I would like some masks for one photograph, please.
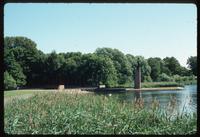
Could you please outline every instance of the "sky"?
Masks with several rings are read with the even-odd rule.
[[[197,7],[193,4],[116,4],[110,4],[68,3],[42,3],[35,4],[31,3],[7,3],[4,8],[4,36],[23,36],[32,40],[37,44],[37,48],[45,53],[51,53],[54,49],[57,53],[64,52],[72,52],[93,53],[98,48],[106,47],[115,48],[121,51],[125,54],[131,54],[135,56],[140,55],[145,57],[146,59],[150,57],[158,57],[162,58],[169,57],[173,57],[177,58],[181,65],[186,67],[187,58],[191,56],[197,56]]]

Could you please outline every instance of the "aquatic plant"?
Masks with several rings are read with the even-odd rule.
[[[149,106],[153,106],[149,109],[144,108],[144,100],[141,98],[135,100],[131,103],[125,101],[121,102],[119,101],[117,96],[92,95],[92,94],[83,95],[81,94],[77,95],[62,93],[51,93],[39,93],[30,98],[23,100],[14,100],[5,107],[4,114],[4,129],[5,133],[12,134],[159,134],[193,134],[196,132],[197,122],[197,116],[195,113],[192,115],[185,115],[187,114],[178,115],[173,119],[169,118],[166,112],[161,111],[159,103],[155,98]]]

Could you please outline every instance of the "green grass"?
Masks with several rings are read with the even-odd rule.
[[[18,99],[22,98],[26,98],[32,96],[36,93],[44,93],[49,91],[45,90],[11,90],[13,91],[9,90],[11,91],[4,91],[4,106],[8,103],[12,101],[13,99],[18,98]]]
[[[181,83],[173,82],[146,82],[141,84],[142,88],[149,88],[164,87],[181,87],[185,86]]]
[[[22,95],[29,94],[33,94],[37,92],[47,92],[47,90],[12,90],[8,91],[4,91],[4,97],[10,97]]]
[[[9,97],[21,95],[29,94],[33,94],[34,92],[35,91],[27,90],[14,90],[10,91],[4,91],[4,97]]]
[[[4,131],[9,134],[194,134],[196,131],[197,118],[196,114],[191,116],[187,115],[178,116],[173,119],[170,119],[170,112],[169,114],[161,112],[156,102],[151,103],[152,109],[148,110],[144,107],[142,101],[129,103],[127,102],[119,102],[117,96],[108,97],[101,95],[77,95],[62,93],[39,93],[41,94],[36,94],[32,97],[25,100],[13,100],[4,110]]]
[[[197,84],[197,80],[186,80],[184,81],[180,81],[164,82],[142,82],[141,86],[143,87],[141,88],[150,88],[165,87],[183,87],[185,85]],[[127,84],[123,84],[116,86],[114,87],[116,88],[123,88],[130,87],[134,87],[133,83],[125,83]]]

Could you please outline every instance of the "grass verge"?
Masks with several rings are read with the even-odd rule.
[[[149,88],[164,87],[183,87],[184,85],[185,84],[174,82],[146,82],[141,84],[142,88]]]
[[[5,97],[10,97],[22,95],[29,94],[33,94],[39,92],[47,92],[47,89],[46,91],[44,90],[12,90],[8,91],[4,91],[4,97],[7,98]]]

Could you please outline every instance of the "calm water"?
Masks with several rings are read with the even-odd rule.
[[[142,92],[136,91],[130,91],[119,93],[110,93],[112,94],[111,97],[114,96],[118,96],[119,98],[119,100],[124,101],[132,102],[134,100],[139,98],[143,98],[144,100],[144,104],[147,108],[155,98],[158,100],[161,107],[161,108],[166,109],[167,106],[172,98],[174,98],[176,99],[175,103],[176,102],[175,108],[176,112],[187,113],[196,112],[197,110],[197,85],[186,85],[183,90],[179,90],[153,91],[140,91]]]

